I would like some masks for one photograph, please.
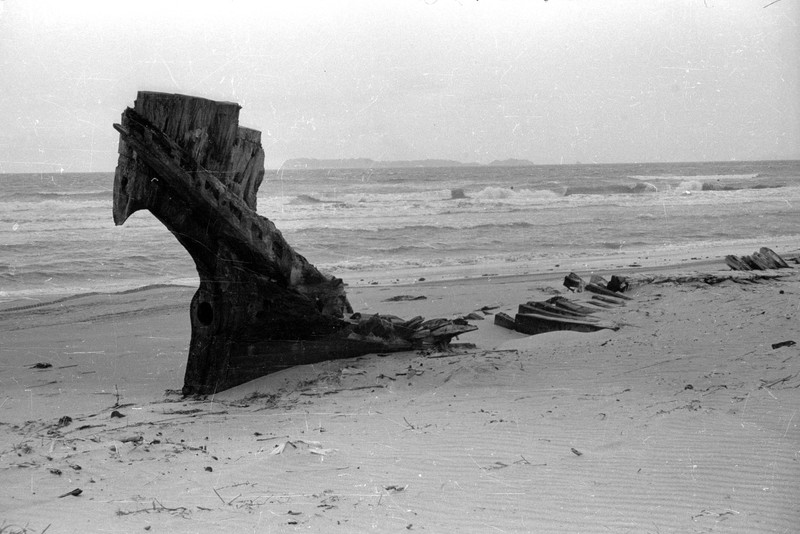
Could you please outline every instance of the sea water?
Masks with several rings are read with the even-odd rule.
[[[532,272],[544,266],[570,265],[583,258],[641,254],[730,243],[730,253],[752,253],[752,249],[737,250],[737,243],[757,241],[766,247],[778,242],[800,245],[800,161],[767,161],[753,162],[532,166],[516,167],[488,166],[433,168],[389,168],[317,170],[268,170],[258,193],[258,213],[274,222],[291,245],[314,265],[353,284],[397,280],[416,280],[433,271],[454,276]],[[0,301],[125,290],[156,284],[197,285],[198,279],[191,258],[164,226],[146,211],[137,212],[122,227],[115,227],[111,215],[113,173],[0,174]]]

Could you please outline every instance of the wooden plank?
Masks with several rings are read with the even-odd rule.
[[[516,330],[516,324],[515,319],[503,312],[497,312],[494,317],[494,324],[512,330]]]
[[[602,295],[595,294],[591,298],[599,301],[617,306],[626,306],[625,301]]]
[[[762,247],[759,251],[761,254],[771,259],[771,261],[777,266],[774,268],[792,268],[783,258],[772,250],[766,247]]]
[[[593,322],[549,317],[538,314],[517,314],[515,320],[516,330],[520,332],[532,335],[549,332],[565,330],[583,332],[592,332],[604,329],[619,329],[614,325],[610,323]]]
[[[545,303],[539,302],[530,302],[518,305],[518,313],[530,313],[565,318],[579,318],[583,320],[596,321],[597,319],[586,314],[574,312]]]
[[[747,271],[752,270],[751,266],[744,262],[738,257],[734,255],[727,255],[725,258],[725,262],[732,270],[741,271]]]
[[[586,285],[585,289],[596,294],[612,297],[619,299],[626,300],[633,300],[627,296],[620,293],[615,292],[602,287],[596,284],[591,283]]]
[[[592,314],[597,312],[597,310],[584,306],[575,303],[565,298],[566,297],[557,296],[551,298],[546,301],[551,304],[557,307],[582,314],[587,315]]]

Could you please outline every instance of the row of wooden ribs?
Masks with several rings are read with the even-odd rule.
[[[725,259],[726,264],[733,270],[742,271],[758,270],[779,269],[791,268],[791,266],[779,255],[767,247],[762,247],[760,250],[748,256],[742,256],[728,255]]]
[[[618,330],[620,325],[598,318],[593,315],[601,310],[625,305],[625,301],[631,299],[617,290],[626,288],[627,284],[622,277],[613,277],[610,283],[599,277],[593,277],[588,284],[575,273],[571,273],[565,278],[564,285],[572,291],[587,291],[593,293],[592,298],[583,304],[579,304],[560,295],[541,302],[532,301],[519,305],[518,312],[513,318],[508,314],[500,312],[495,315],[495,324],[525,334],[532,335],[555,331],[567,330],[582,332],[592,332],[604,329]]]

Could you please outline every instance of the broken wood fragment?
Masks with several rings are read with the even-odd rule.
[[[612,275],[611,279],[606,286],[607,289],[614,292],[624,292],[629,288],[629,284],[624,276]]]
[[[580,276],[573,272],[570,272],[565,278],[563,284],[569,291],[582,292],[586,284],[584,280]]]

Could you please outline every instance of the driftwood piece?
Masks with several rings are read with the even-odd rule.
[[[446,345],[455,335],[477,329],[465,322],[406,322],[383,316],[353,317],[342,280],[322,273],[292,248],[272,222],[256,213],[256,194],[264,176],[264,155],[258,131],[238,126],[239,104],[165,93],[139,92],[133,108],[126,109],[119,124],[113,125],[120,135],[119,158],[114,181],[113,217],[120,226],[135,212],[145,208],[161,221],[192,256],[201,282],[190,304],[191,338],[183,394],[209,394],[290,366],[377,352],[406,350],[427,345]]]

